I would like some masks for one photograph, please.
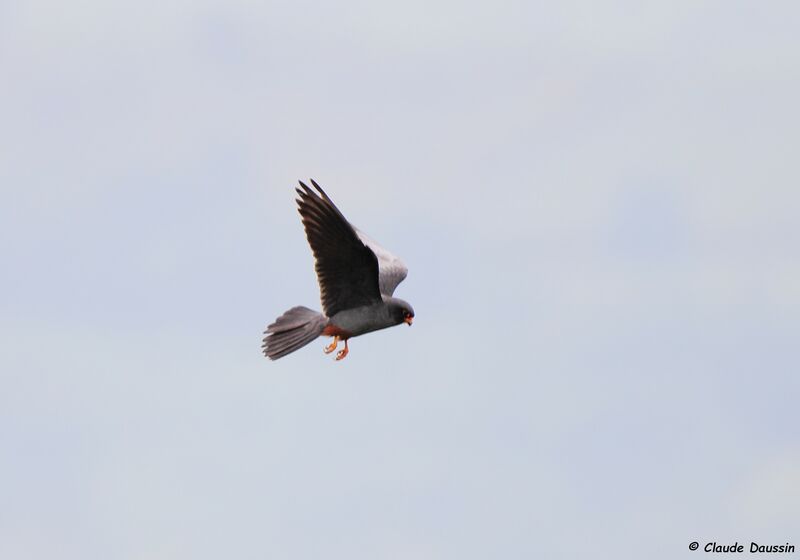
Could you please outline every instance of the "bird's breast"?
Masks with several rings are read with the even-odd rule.
[[[382,302],[372,305],[344,310],[331,317],[329,321],[329,326],[334,329],[345,331],[349,337],[355,337],[370,332],[388,327],[394,324],[389,316],[386,305]]]

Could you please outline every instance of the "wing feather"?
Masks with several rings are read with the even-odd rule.
[[[381,295],[392,296],[398,285],[407,277],[408,269],[401,259],[391,253],[361,231],[355,228],[356,233],[361,241],[369,248],[371,249],[378,259],[379,271],[379,287]]]
[[[317,183],[311,180],[317,192],[312,191],[308,186],[300,182],[301,188],[295,189],[299,196],[297,203],[308,241],[315,258],[315,268],[320,288],[320,296],[325,315],[330,317],[343,310],[371,304],[382,300],[379,285],[379,263],[375,253],[358,236],[355,229],[346,219]]]

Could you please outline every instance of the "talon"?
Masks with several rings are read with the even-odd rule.
[[[336,361],[339,361],[343,359],[347,356],[349,351],[348,347],[348,343],[346,339],[344,341],[345,345],[344,349],[340,350],[337,354],[336,359]]]
[[[337,347],[338,345],[339,337],[338,336],[334,336],[333,340],[328,346],[324,347],[323,351],[327,354],[329,354],[334,351]]]

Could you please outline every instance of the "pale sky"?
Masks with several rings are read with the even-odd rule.
[[[800,543],[800,167],[800,43],[797,2],[446,2],[358,3],[217,1],[55,2],[0,2],[0,557],[34,559],[279,559],[692,558],[689,542]],[[275,363],[260,355],[261,331],[294,304],[319,308],[318,287],[294,201],[296,179],[316,178],[351,221],[406,261],[411,273],[395,294],[415,306],[415,323],[354,339],[342,364],[323,354],[323,339]]]

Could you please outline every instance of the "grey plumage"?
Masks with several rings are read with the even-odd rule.
[[[300,188],[296,189],[298,208],[309,244],[315,257],[315,268],[320,288],[320,297],[324,314],[301,306],[291,308],[267,328],[262,346],[263,354],[274,361],[304,346],[321,335],[335,336],[334,343],[338,340],[345,340],[345,349],[337,355],[337,360],[347,356],[347,339],[403,323],[411,324],[414,312],[410,304],[393,296],[394,291],[407,275],[408,269],[402,261],[350,224],[322,189],[311,179],[316,192],[300,181]],[[333,351],[334,345],[325,351]]]
[[[379,270],[379,290],[382,295],[387,296],[392,296],[398,285],[407,277],[408,271],[407,267],[399,258],[395,256],[361,231],[356,228],[354,228],[359,238],[376,256],[378,260]]]
[[[287,311],[268,327],[265,332],[266,336],[263,340],[262,348],[263,352],[268,358],[275,360],[299,349],[320,336],[327,323],[327,318],[320,313],[302,306],[297,306]]]

